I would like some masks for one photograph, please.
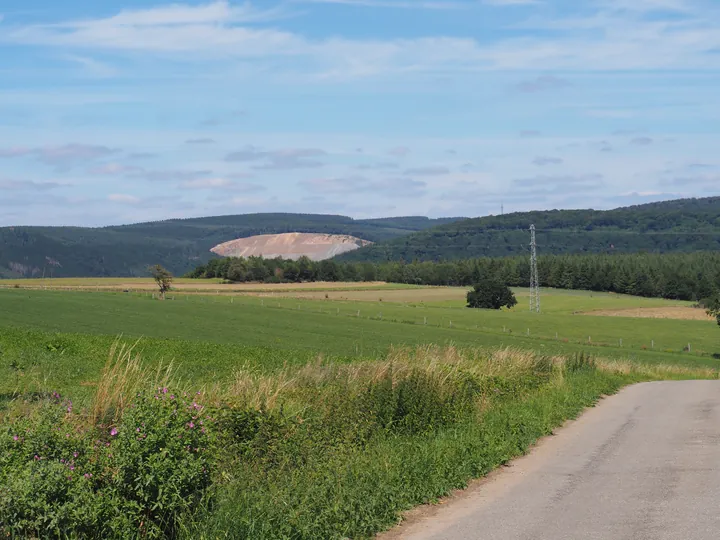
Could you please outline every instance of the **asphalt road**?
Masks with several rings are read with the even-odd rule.
[[[392,537],[405,539],[500,540],[570,540],[585,539],[622,540],[714,540],[720,538],[720,381],[649,382],[626,388],[543,442],[530,453],[453,500],[391,533]]]

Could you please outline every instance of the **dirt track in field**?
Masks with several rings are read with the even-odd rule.
[[[714,319],[707,314],[705,310],[691,307],[675,306],[677,307],[664,307],[634,308],[614,310],[598,310],[582,313],[583,315],[598,316],[620,317],[643,318],[665,319],[686,320],[696,320],[709,321]]]
[[[229,284],[177,281],[172,284],[172,290],[181,292],[186,291],[220,292],[246,292],[250,293],[285,292],[291,295],[295,291],[313,290],[318,291],[337,289],[376,289],[381,292],[383,287],[388,285],[384,282],[328,282],[288,283],[271,284],[263,283],[243,283]],[[27,280],[22,282],[13,282],[3,287],[4,283],[0,282],[0,288],[15,288],[26,289],[112,291],[122,290],[141,291],[153,291],[157,289],[157,285],[151,281],[131,281],[127,282],[117,281],[102,283],[84,284],[80,282],[75,283],[46,281],[42,282],[35,282]]]

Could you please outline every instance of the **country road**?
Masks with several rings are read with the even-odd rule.
[[[414,540],[586,540],[708,540],[720,538],[720,381],[647,382],[624,389],[544,441],[529,454],[442,505],[421,511],[402,526],[380,537]]]

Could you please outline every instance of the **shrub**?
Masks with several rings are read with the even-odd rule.
[[[172,536],[176,533],[180,517],[202,501],[209,486],[213,465],[210,448],[213,442],[203,407],[188,397],[172,395],[162,388],[156,393],[141,393],[123,413],[116,426],[83,425],[85,419],[74,414],[70,402],[61,402],[58,396],[41,404],[34,413],[11,424],[4,424],[0,433],[0,512],[0,534],[11,536],[57,538],[69,536],[114,537],[132,537],[140,535],[150,538]]]
[[[472,308],[489,309],[493,309],[497,310],[503,307],[511,308],[518,304],[513,292],[505,283],[491,278],[486,278],[474,285],[474,289],[467,294],[467,307]]]

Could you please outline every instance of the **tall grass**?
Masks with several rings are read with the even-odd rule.
[[[91,536],[117,537],[260,538],[365,538],[395,523],[404,509],[434,500],[526,451],[533,442],[605,395],[630,382],[666,378],[718,378],[718,371],[664,366],[641,366],[577,355],[571,357],[543,355],[507,348],[495,350],[431,346],[393,349],[381,360],[342,364],[320,357],[301,367],[286,366],[271,374],[246,368],[237,370],[227,384],[218,384],[190,393],[173,374],[172,365],[146,368],[135,345],[114,344],[110,352],[87,411],[77,411],[57,396],[23,419],[0,421],[0,486],[0,533],[18,536],[62,537]],[[52,516],[55,529],[44,528],[47,516]]]
[[[172,376],[172,362],[165,365],[161,362],[153,369],[143,365],[141,355],[135,351],[138,341],[131,346],[118,340],[112,344],[104,367],[101,373],[92,402],[89,417],[91,424],[96,425],[104,425],[113,423],[121,417],[124,409],[140,390],[159,386],[166,387],[170,384]]]

